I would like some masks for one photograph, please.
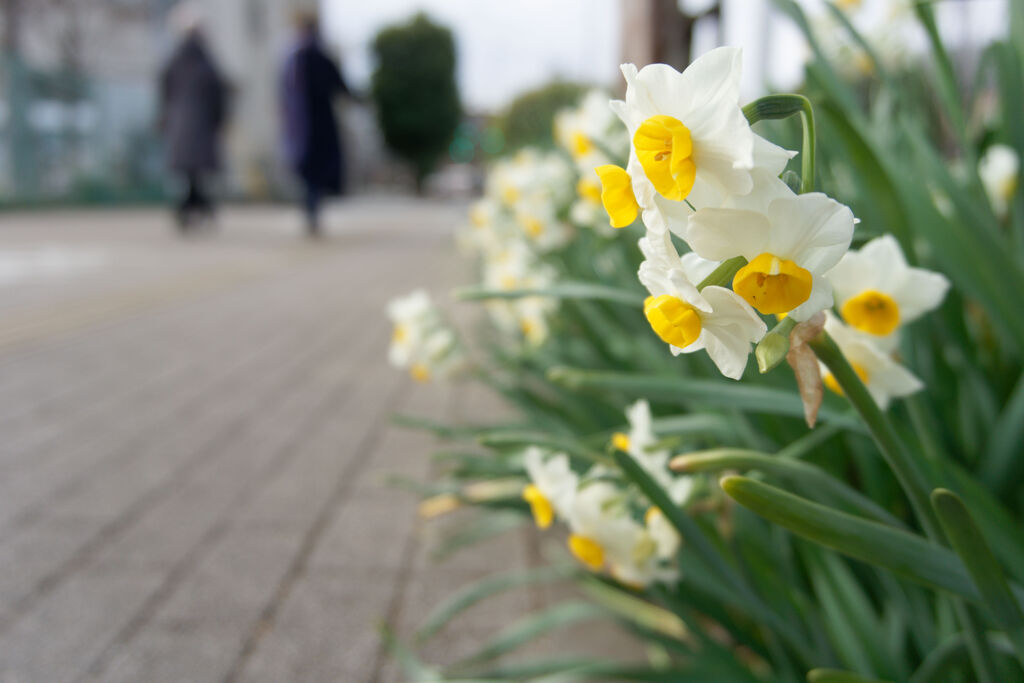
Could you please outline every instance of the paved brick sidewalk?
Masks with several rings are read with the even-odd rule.
[[[417,522],[413,497],[382,485],[383,471],[427,477],[430,438],[389,427],[388,416],[396,411],[448,419],[494,415],[499,409],[491,397],[414,384],[384,363],[389,331],[382,309],[388,299],[423,284],[440,296],[466,280],[466,268],[453,253],[450,236],[462,207],[404,199],[357,199],[331,213],[332,233],[318,242],[303,240],[296,215],[281,208],[239,208],[223,212],[218,232],[183,241],[173,234],[164,215],[152,211],[58,212],[0,215],[0,501],[0,683],[79,681],[393,681],[401,677],[385,654],[376,625],[384,623],[406,636],[436,603],[465,581],[535,561],[536,538],[516,531],[441,565],[430,560],[430,537],[438,528]],[[466,613],[427,648],[434,661],[451,662],[548,597],[525,592]],[[587,634],[591,648],[618,637],[596,631]]]

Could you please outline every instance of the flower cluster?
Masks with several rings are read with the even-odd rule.
[[[592,90],[583,97],[578,107],[560,111],[555,118],[554,133],[556,142],[567,152],[573,161],[577,172],[576,197],[569,214],[573,223],[580,227],[588,227],[605,236],[613,234],[612,228],[624,226],[607,221],[601,203],[601,186],[595,170],[625,158],[628,152],[628,140],[617,118],[609,108],[607,95],[601,90]]]
[[[550,527],[556,519],[563,521],[570,531],[567,542],[570,552],[592,571],[606,570],[623,584],[641,588],[655,581],[671,581],[679,575],[674,562],[680,543],[679,535],[660,511],[634,491],[623,486],[614,469],[595,464],[582,477],[572,469],[569,456],[564,453],[550,453],[532,446],[524,454],[524,465],[530,481],[523,490],[522,497],[529,503],[536,525],[543,530]],[[652,477],[662,485],[676,504],[686,503],[692,489],[692,478],[675,476],[668,469],[669,450],[657,448],[647,401],[638,401],[626,411],[630,426],[629,434],[617,433],[612,440],[613,447],[630,453]]]
[[[889,236],[868,244],[861,252],[849,252],[856,221],[849,208],[822,193],[797,194],[779,178],[792,154],[754,134],[739,104],[740,50],[722,47],[706,54],[681,73],[665,65],[623,66],[627,87],[624,100],[610,103],[628,130],[631,144],[627,168],[601,168],[604,204],[613,221],[641,211],[647,234],[639,242],[645,258],[638,276],[650,293],[643,310],[654,331],[678,354],[705,350],[724,376],[740,379],[753,345],[765,335],[768,327],[762,316],[789,317],[798,324],[837,305],[844,320],[856,330],[881,339],[883,356],[894,349],[891,336],[900,324],[908,322],[941,303],[947,284],[943,276],[908,267],[895,241]],[[907,381],[873,391],[879,403],[914,390]],[[702,286],[702,281],[725,264],[734,264],[729,281]],[[676,238],[690,250],[681,255]]]
[[[424,382],[436,377],[449,378],[455,375],[465,367],[465,358],[454,330],[446,324],[436,306],[426,291],[419,289],[405,296],[390,301],[387,308],[388,315],[394,325],[388,357],[392,365],[407,370],[415,380]]]

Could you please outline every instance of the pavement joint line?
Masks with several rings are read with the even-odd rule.
[[[194,545],[171,570],[157,589],[108,645],[77,680],[82,680],[102,674],[117,648],[129,642],[136,633],[148,623],[166,600],[172,596],[182,581],[198,564],[201,557],[213,547],[236,522],[230,513],[243,504],[271,481],[273,476],[300,454],[301,450],[297,447],[313,425],[323,422],[353,397],[348,382],[359,368],[353,363],[344,375],[336,380],[337,385],[327,393],[316,411],[298,424],[289,438],[277,448],[274,456],[264,468],[258,481],[251,482],[238,493],[220,516]],[[370,343],[370,351],[376,347]],[[338,403],[339,396],[344,399]]]
[[[240,376],[244,376],[248,366],[259,361],[279,346],[285,346],[296,332],[290,328],[282,328],[280,333],[241,360],[216,376],[213,380],[201,386],[195,395],[200,396],[210,391],[213,387],[225,384],[229,385]],[[46,497],[29,504],[0,527],[0,535],[4,527],[19,529],[32,523],[44,512],[50,500],[63,497],[72,493],[89,480],[89,474],[97,476],[95,465],[86,473],[67,481]],[[156,419],[151,429],[144,429],[117,450],[115,454],[103,457],[100,463],[117,463],[137,453],[137,445],[144,444],[152,431],[159,431],[161,424],[172,423],[184,414],[188,415],[193,409],[194,396],[189,396]]]
[[[226,449],[209,448],[200,450],[180,465],[158,485],[153,486],[138,498],[124,511],[101,528],[59,568],[41,579],[33,590],[15,602],[0,626],[1,638],[30,610],[32,605],[81,568],[106,544],[118,537],[140,518],[144,511],[151,508],[174,490],[172,482],[188,476],[191,471],[207,460],[210,451],[214,451],[214,458],[223,453]],[[230,442],[237,431],[244,428],[245,422],[251,411],[247,410],[231,423],[230,429],[221,429],[214,440],[218,444]],[[340,327],[344,333],[344,325],[335,325],[325,337],[332,343],[326,344],[327,350],[335,348],[335,333]],[[294,377],[285,372],[283,376],[285,380],[281,385],[288,385]],[[279,391],[272,391],[268,397],[272,402]],[[305,355],[304,361],[315,354]]]
[[[421,533],[425,521],[417,516],[402,552],[399,572],[395,579],[393,591],[384,616],[384,625],[398,636],[407,589],[416,570],[415,558],[421,544]],[[388,649],[382,637],[375,653],[372,672],[368,683],[381,683],[380,679],[388,659]],[[458,391],[452,391],[445,407],[450,419],[455,417],[455,407],[458,402]],[[435,464],[430,475],[432,479],[438,475]]]
[[[112,406],[123,405],[123,399],[139,395],[147,395],[153,392],[159,392],[164,384],[171,383],[183,376],[195,371],[195,362],[190,363],[187,358],[176,365],[169,368],[157,377],[144,384],[132,384],[125,392],[115,393],[111,396],[105,395],[102,400],[90,402],[86,412],[77,414],[73,424],[83,422],[87,423],[94,418],[93,410],[97,405],[102,409],[108,409]],[[230,337],[222,334],[215,336],[216,342],[223,345],[218,347],[212,353],[208,352],[202,361],[219,362],[222,352],[230,348],[233,341]],[[39,449],[44,447],[48,442],[44,440],[42,444],[38,443],[32,445],[31,451],[37,455],[32,455],[33,464],[38,464],[38,457]],[[50,441],[59,439],[66,429],[58,433],[49,431]],[[256,304],[253,309],[258,310],[260,306]],[[6,457],[0,456],[0,459],[7,461]],[[287,332],[283,332],[281,338],[283,339]]]
[[[309,560],[339,508],[350,497],[356,481],[371,461],[368,457],[359,457],[359,453],[367,453],[379,443],[385,431],[387,423],[377,419],[393,409],[402,390],[408,387],[408,378],[403,381],[395,380],[385,399],[375,413],[372,428],[365,433],[353,450],[354,455],[339,474],[333,490],[305,535],[299,550],[264,610],[249,631],[243,645],[227,675],[223,679],[224,683],[237,683],[246,665],[258,648],[263,636],[271,630],[281,608],[287,600],[294,586],[305,574]]]

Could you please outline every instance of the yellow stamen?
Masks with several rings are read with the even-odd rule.
[[[537,238],[542,235],[544,231],[544,225],[540,220],[534,217],[527,217],[522,219],[523,230],[531,237]]]
[[[874,290],[867,290],[847,300],[841,307],[841,314],[845,321],[853,327],[859,330],[873,335],[882,336],[890,334],[899,326],[900,320],[899,306],[893,298],[885,293]]]
[[[515,276],[508,274],[503,275],[500,282],[503,289],[508,290],[516,289],[518,284],[518,280]]]
[[[617,432],[613,434],[611,441],[612,446],[616,449],[625,452],[629,452],[631,443],[628,435],[621,432]]]
[[[581,178],[578,182],[576,187],[578,196],[588,202],[595,204],[601,204],[601,187],[600,183],[588,178]]]
[[[593,145],[588,137],[584,134],[578,131],[573,133],[572,137],[571,154],[578,159],[587,155],[592,151]]]
[[[600,200],[609,216],[611,226],[617,228],[626,227],[635,221],[639,211],[639,206],[633,192],[631,179],[625,169],[609,164],[596,167],[595,171],[599,177],[602,188]]]
[[[737,272],[733,281],[733,290],[762,314],[775,314],[789,312],[809,299],[814,278],[811,273],[790,260],[781,259],[770,253],[762,253]]]
[[[826,387],[838,395],[843,396],[844,392],[842,388],[838,383],[832,373],[828,373],[823,377],[823,382]],[[862,382],[866,385],[869,379],[869,375],[867,371],[861,364],[855,363],[851,363],[852,368]]]
[[[473,226],[477,228],[481,228],[486,226],[488,222],[488,215],[486,210],[483,207],[477,206],[470,210],[470,220]]]
[[[394,328],[392,338],[393,343],[402,343],[407,339],[408,335],[408,331],[406,326],[402,324],[397,324]]]
[[[538,528],[545,529],[551,526],[554,518],[554,512],[552,504],[544,495],[535,484],[529,484],[523,488],[522,498],[529,503],[533,517]]]
[[[693,148],[690,130],[677,119],[664,115],[656,115],[643,122],[634,135],[633,142],[637,157],[646,175],[659,194],[671,200],[681,201],[689,195],[696,177],[696,166],[692,158]]]
[[[410,375],[415,381],[423,383],[429,381],[431,374],[429,368],[425,365],[421,363],[417,363],[410,367]]]
[[[667,343],[680,348],[684,348],[697,340],[702,330],[701,319],[697,309],[678,298],[668,295],[662,295],[657,297],[648,297],[644,304],[644,313],[653,329],[660,338]]]
[[[519,192],[517,188],[511,185],[506,185],[500,189],[502,201],[508,206],[513,206],[519,199]]]
[[[654,506],[650,506],[646,512],[644,520],[646,525],[650,527],[652,520],[658,516],[663,514],[660,509]]]
[[[597,571],[601,569],[604,564],[604,551],[601,545],[596,541],[587,537],[577,534],[571,534],[568,539],[568,547],[572,554],[581,562],[592,570]]]

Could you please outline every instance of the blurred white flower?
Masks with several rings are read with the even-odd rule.
[[[552,524],[556,516],[563,519],[569,519],[579,480],[575,472],[571,469],[568,456],[564,453],[548,454],[536,447],[530,447],[525,451],[524,458],[525,469],[531,481],[523,490],[522,496],[530,505],[535,522],[539,528],[546,529]]]
[[[413,378],[419,381],[427,381],[434,377],[448,378],[454,375],[463,368],[465,360],[454,331],[444,321],[426,290],[419,289],[406,296],[394,299],[387,305],[387,313],[394,326],[388,354],[390,363],[394,366],[408,370]]]
[[[879,337],[890,337],[901,327],[940,305],[949,287],[949,281],[942,274],[908,266],[898,242],[890,234],[868,241],[859,251],[853,250],[847,252],[840,261],[828,274],[828,280],[832,283],[836,306],[845,322],[859,331]]]
[[[631,586],[642,587],[656,581],[671,581],[678,575],[677,570],[664,564],[659,554],[659,545],[647,528],[632,519],[621,491],[608,482],[595,481],[584,484],[578,491],[573,501],[569,522],[571,533],[568,540],[569,549],[576,558],[593,571],[600,571],[605,566],[613,577]]]
[[[612,443],[614,447],[630,454],[644,469],[668,494],[675,504],[682,504],[688,499],[693,487],[692,477],[686,476],[675,476],[667,466],[671,455],[668,448],[654,449],[657,439],[653,431],[651,414],[648,402],[642,399],[627,407],[626,414],[630,429],[628,434],[619,432],[613,435]]]
[[[670,346],[673,354],[688,353],[704,349],[722,374],[733,379],[739,379],[745,369],[751,346],[762,338],[768,328],[747,302],[727,288],[711,285],[698,292],[696,285],[715,268],[716,263],[705,260],[694,254],[688,254],[681,258],[671,241],[671,233],[649,233],[639,241],[645,257],[638,274],[640,280],[652,295],[644,303],[645,315],[658,336]]]
[[[989,147],[979,162],[978,171],[988,197],[995,213],[1000,217],[1004,217],[1008,210],[1009,204],[1017,190],[1019,178],[1020,159],[1016,151],[1011,147],[1000,144],[994,144]]]
[[[594,89],[586,93],[577,107],[564,109],[556,114],[554,122],[555,141],[570,154],[576,164],[579,174],[585,177],[598,165],[613,163],[617,159],[608,157],[608,153],[623,159],[628,155],[628,141],[625,129],[609,106],[610,99],[605,91]]]
[[[825,330],[833,339],[880,408],[885,410],[892,399],[911,395],[924,387],[923,383],[908,370],[897,362],[885,350],[880,348],[869,338],[846,326],[830,312],[826,312]],[[842,394],[841,387],[825,366],[821,363],[821,372],[825,385],[834,392]]]

